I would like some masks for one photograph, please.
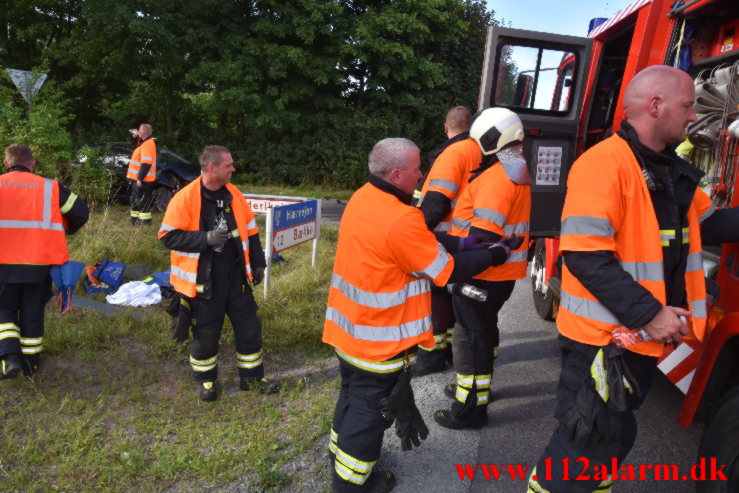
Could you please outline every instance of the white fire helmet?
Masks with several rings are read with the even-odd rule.
[[[519,117],[512,111],[505,108],[496,107],[486,109],[479,113],[473,121],[470,129],[469,134],[479,145],[484,155],[494,154],[503,149],[511,146],[517,143],[523,142],[524,134],[523,126]]]

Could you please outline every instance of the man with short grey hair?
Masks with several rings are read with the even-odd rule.
[[[402,448],[408,450],[425,438],[428,431],[414,404],[407,368],[415,361],[416,346],[432,347],[434,343],[430,291],[432,283],[439,286],[471,277],[491,265],[500,246],[485,250],[481,246],[443,234],[436,236],[427,228],[420,210],[411,206],[411,194],[420,176],[420,151],[416,145],[404,138],[388,138],[378,142],[369,154],[369,182],[355,192],[345,209],[339,229],[339,236],[324,325],[323,341],[334,346],[339,360],[342,383],[334,415],[329,448],[333,471],[333,491],[391,491],[396,481],[390,471],[372,471],[381,451],[384,431],[395,421]]]

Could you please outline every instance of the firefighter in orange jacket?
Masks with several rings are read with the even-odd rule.
[[[14,144],[5,149],[4,156],[5,173],[0,176],[0,235],[3,239],[3,246],[0,250],[0,379],[16,377],[21,370],[29,377],[35,373],[43,347],[44,327],[44,307],[51,297],[50,265],[62,265],[69,259],[65,234],[73,234],[85,224],[89,215],[87,204],[68,189],[54,180],[44,178],[33,173],[36,162],[29,147],[19,144]]]
[[[351,197],[342,218],[324,325],[323,341],[335,347],[339,361],[342,384],[334,415],[329,447],[333,470],[333,491],[390,491],[396,480],[390,471],[372,471],[380,453],[384,431],[394,421],[404,449],[419,445],[428,432],[413,402],[406,368],[414,362],[417,345],[431,347],[434,343],[432,328],[430,291],[432,283],[439,286],[470,277],[488,267],[494,259],[506,255],[502,246],[484,249],[477,243],[429,231],[419,210],[411,206],[412,192],[420,176],[420,151],[410,140],[391,137],[378,142],[369,154],[369,181]]]
[[[591,470],[615,459],[622,462],[634,443],[637,427],[633,411],[639,407],[654,380],[657,359],[666,343],[678,343],[687,336],[703,339],[706,325],[706,294],[701,255],[702,243],[739,242],[739,208],[717,210],[698,184],[704,172],[676,156],[672,148],[684,140],[686,125],[695,120],[693,82],[685,72],[663,65],[644,68],[625,89],[624,102],[627,117],[617,134],[589,149],[572,165],[562,218],[560,251],[564,254],[561,301],[557,322],[563,364],[557,391],[556,417],[559,423],[528,482],[528,492],[610,491],[613,480],[591,476],[592,480],[577,479],[583,457],[588,459]],[[643,328],[652,340],[621,349],[614,346],[612,330],[624,326],[630,329]],[[570,458],[569,481],[565,481],[564,459]],[[546,468],[551,463],[550,474],[536,474]]]
[[[448,111],[443,128],[449,139],[428,153],[428,158],[432,167],[423,181],[421,190],[417,191],[418,205],[422,211],[427,225],[431,231],[451,232],[452,210],[473,169],[479,166],[482,156],[476,143],[469,136],[471,113],[465,106],[456,106]],[[417,360],[413,367],[414,376],[421,376],[445,370],[448,362],[452,360],[452,350],[451,346],[454,323],[454,318],[450,294],[445,287],[433,287],[432,292],[432,319],[434,327],[435,346],[429,350],[420,346]]]
[[[157,154],[155,141],[152,135],[152,125],[143,122],[138,129],[138,137],[141,143],[133,152],[127,172],[127,177],[131,182],[131,208],[130,213],[132,225],[150,225],[152,217],[150,212],[153,200],[154,184],[156,180],[156,160]]]
[[[438,410],[433,417],[441,426],[454,429],[483,426],[487,421],[487,414],[494,364],[499,344],[498,313],[511,294],[516,280],[526,276],[530,207],[530,178],[527,165],[522,155],[523,127],[518,115],[505,108],[489,108],[476,115],[471,126],[470,135],[481,156],[481,165],[472,174],[454,209],[452,235],[464,237],[476,235],[491,243],[499,242],[508,250],[509,255],[467,282],[486,292],[487,300],[480,301],[458,294],[453,295],[452,300],[456,322],[453,345],[457,384],[449,384],[444,392],[454,399],[450,410]]]
[[[262,330],[250,284],[261,283],[266,262],[259,238],[256,222],[248,204],[243,196],[230,180],[235,169],[230,151],[222,146],[207,146],[200,155],[201,176],[177,193],[168,206],[158,235],[163,244],[171,250],[170,282],[182,298],[182,302],[191,310],[193,340],[190,351],[190,362],[194,380],[199,384],[200,398],[205,401],[215,401],[219,395],[217,355],[224,315],[228,315],[234,330],[237,363],[241,390],[255,390],[262,393],[275,393],[279,386],[264,379],[262,344]]]

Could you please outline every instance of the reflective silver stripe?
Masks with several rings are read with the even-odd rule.
[[[434,228],[434,231],[439,232],[444,232],[451,231],[452,227],[452,223],[448,222],[442,221]]]
[[[453,210],[456,206],[458,202],[458,200],[456,197],[455,199],[451,201],[451,207]]]
[[[337,355],[351,364],[359,368],[376,373],[389,373],[398,371],[403,368],[406,358],[402,357],[383,361],[373,361],[365,360],[351,356],[335,348]],[[414,354],[408,357],[408,364],[414,364],[417,356]]]
[[[635,281],[664,281],[664,268],[662,262],[625,262],[621,261],[620,264],[624,271],[630,274]]]
[[[234,229],[236,230],[232,230],[230,233],[233,238],[238,238],[240,236],[240,232],[239,234],[238,229]]]
[[[146,160],[153,161],[153,157],[151,156],[146,155],[142,155],[141,157],[142,163]],[[150,164],[152,163],[147,163]]]
[[[434,279],[441,274],[444,269],[448,265],[450,258],[445,248],[439,243],[437,243],[438,249],[436,258],[425,268],[421,271],[412,272],[412,275],[416,277],[427,277]]]
[[[257,223],[255,219],[252,220],[248,222],[246,227],[248,231],[257,227]]]
[[[521,222],[523,223],[511,224],[507,224],[503,227],[504,235],[509,237],[513,235],[513,234],[520,235],[524,234],[529,232],[530,227],[529,222]]]
[[[259,351],[259,352],[246,355],[238,353],[237,354],[237,360],[242,361],[252,361],[261,360],[263,355],[263,351]]]
[[[418,320],[395,326],[370,326],[354,324],[341,313],[333,307],[327,307],[326,315],[326,319],[335,323],[343,330],[356,339],[381,342],[388,341],[397,341],[421,335],[428,331],[432,330],[432,324],[430,314]]]
[[[200,253],[198,252],[187,252],[176,250],[172,250],[172,252],[185,257],[190,258],[199,259]]]
[[[193,273],[189,273],[174,265],[171,265],[171,274],[176,276],[183,280],[188,282],[195,283],[197,278],[197,274]]]
[[[475,208],[473,211],[473,217],[491,222],[501,227],[501,228],[505,225],[506,221],[506,216],[499,212],[491,209],[481,208]]]
[[[686,272],[694,272],[703,270],[703,259],[701,251],[696,253],[688,254],[687,259],[686,268]]]
[[[694,318],[707,318],[707,312],[706,299],[696,300],[691,302],[691,310],[693,313]]]
[[[457,381],[457,385],[461,387],[466,387],[464,386],[471,388],[474,383],[474,375],[467,375],[457,374],[456,377]]]
[[[711,204],[711,205],[708,210],[701,215],[698,220],[699,223],[701,223],[706,219],[712,215],[716,210],[715,204]]]
[[[205,360],[198,360],[190,356],[189,360],[192,368],[195,371],[203,372],[208,371],[214,369],[217,365],[217,355]]]
[[[32,229],[39,229],[57,231],[63,231],[64,229],[62,224],[39,221],[4,220],[0,220],[0,228]]]
[[[65,203],[61,208],[60,210],[62,214],[66,214],[73,206],[75,202],[78,197],[75,193],[70,193],[70,195]]]
[[[43,347],[39,345],[40,346],[33,346],[29,347],[25,346],[22,346],[21,349],[22,354],[35,354],[39,353],[43,351]]]
[[[470,229],[471,221],[461,219],[457,217],[453,217],[452,222],[453,225],[460,229],[464,230],[468,230]]]
[[[523,250],[521,251],[515,251],[511,253],[509,257],[506,261],[506,264],[510,263],[525,262],[528,260],[528,250]]]
[[[386,309],[404,304],[410,298],[431,291],[431,285],[428,280],[424,279],[415,280],[410,282],[402,289],[395,292],[385,293],[377,293],[363,290],[353,285],[345,280],[340,276],[332,273],[331,287],[338,289],[341,293],[355,303],[372,308],[382,309]]]
[[[159,232],[174,231],[172,230],[179,229],[172,226],[162,223]]]
[[[607,324],[620,325],[618,319],[605,307],[597,301],[576,297],[562,290],[560,303],[562,307],[574,314]]]
[[[43,202],[43,215],[42,219],[43,223],[47,223],[51,226],[51,207],[52,193],[53,183],[51,179],[44,179]]]
[[[604,352],[601,347],[596,354],[590,368],[591,376],[594,382],[596,391],[600,396],[603,402],[607,403],[610,397],[609,392],[610,391],[607,379],[606,370],[604,362]]]
[[[248,252],[249,246],[247,241],[242,241],[241,243],[242,249],[244,252]]]
[[[452,194],[456,194],[458,190],[458,185],[453,182],[449,180],[441,179],[434,179],[429,182],[429,187],[435,187],[442,188],[446,190]]]
[[[43,337],[35,338],[22,338],[22,336],[20,340],[21,344],[30,346],[35,345],[41,344],[43,341]]]
[[[484,375],[476,375],[475,378],[476,385],[478,389],[483,388],[489,388],[491,384],[492,376],[492,374],[488,374]]]
[[[140,166],[141,164],[140,162],[133,159],[129,159],[130,163]]]
[[[562,222],[561,235],[570,234],[587,235],[601,237],[613,237],[615,234],[615,230],[608,219],[586,216],[569,216]]]
[[[18,330],[6,330],[1,332],[0,333],[0,340],[8,338],[20,338],[20,331]]]

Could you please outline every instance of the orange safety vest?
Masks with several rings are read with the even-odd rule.
[[[482,155],[479,145],[471,138],[467,138],[451,145],[444,150],[434,162],[421,191],[421,198],[418,203],[419,208],[427,192],[431,191],[440,192],[452,201],[451,206],[452,211],[435,227],[433,231],[449,232],[452,228],[451,220],[458,198],[465,187],[472,171],[480,166],[482,159]]]
[[[519,185],[509,179],[500,163],[496,163],[470,182],[461,195],[453,212],[451,235],[467,237],[472,226],[498,234],[504,237],[523,236],[523,242],[519,248],[511,252],[510,256],[504,264],[490,267],[473,278],[490,281],[516,280],[525,277],[527,265],[530,212],[531,208],[530,185]]]
[[[575,162],[570,173],[562,218],[560,251],[611,251],[630,275],[662,304],[666,304],[662,242],[670,240],[670,232],[660,230],[648,188],[637,160],[627,142],[616,134],[590,149]],[[568,270],[565,259],[563,266],[560,307],[557,318],[557,325],[560,332],[567,337],[586,344],[602,346],[612,342],[611,330],[622,325],[616,317],[591,294]],[[688,322],[698,340],[702,340],[705,332],[707,312],[705,282],[702,261],[700,231],[700,218],[708,216],[713,207],[710,200],[699,188],[687,213],[689,245],[685,279],[689,308],[693,313]],[[653,340],[629,347],[633,352],[651,356],[661,356],[664,345]]]
[[[152,182],[156,180],[156,158],[157,154],[155,140],[151,137],[149,137],[140,144],[134,151],[131,157],[127,173],[127,178],[134,180],[138,180],[138,174],[142,164],[151,164],[151,166],[143,181],[146,182]]]
[[[403,351],[419,344],[430,349],[434,344],[431,317],[431,285],[444,286],[452,272],[454,261],[425,225],[421,211],[402,202],[395,196],[367,183],[354,194],[347,205],[340,224],[338,241],[324,324],[323,341],[335,347],[340,356],[356,366],[378,372],[399,370],[403,363],[401,358],[398,369],[371,363],[385,361]]]
[[[57,181],[41,177],[31,172],[14,171],[0,175],[0,235],[3,239],[3,246],[0,250],[0,264],[17,264],[60,265],[69,260],[68,251],[60,206],[59,186]],[[73,193],[69,198],[77,198]]]
[[[200,231],[201,195],[201,186],[202,177],[199,177],[175,194],[172,198],[165,213],[158,235],[160,239],[169,232],[177,229],[187,231]],[[170,281],[176,291],[188,297],[195,297],[197,293],[203,292],[204,285],[197,283],[197,277],[200,252],[187,252],[175,250],[171,250],[171,258]],[[252,282],[252,274],[249,257],[249,236],[259,233],[256,221],[247,202],[239,190],[230,183],[225,185],[233,198],[230,205],[233,211],[237,226],[237,230],[231,231],[232,238],[240,238],[247,278]]]

